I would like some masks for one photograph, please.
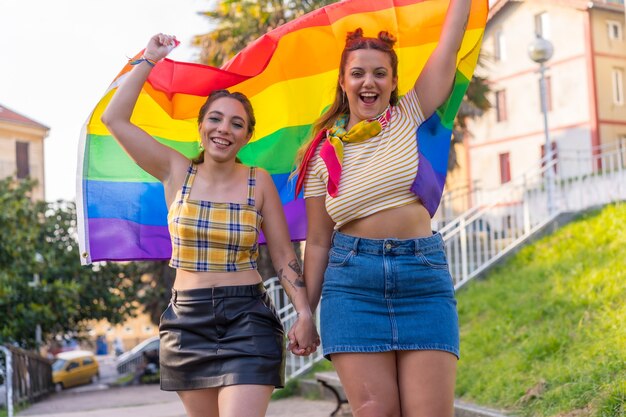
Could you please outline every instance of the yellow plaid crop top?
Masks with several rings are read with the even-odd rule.
[[[257,269],[258,243],[262,216],[255,207],[255,199],[256,169],[251,167],[249,173],[247,203],[213,202],[189,199],[194,179],[197,172],[197,166],[192,163],[188,169],[185,181],[168,213],[168,225],[172,246],[171,267],[194,271],[227,272]]]

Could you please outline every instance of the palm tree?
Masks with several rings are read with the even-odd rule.
[[[463,143],[463,138],[471,134],[467,125],[468,120],[483,116],[484,112],[491,108],[491,103],[488,101],[487,96],[490,90],[487,78],[474,75],[471,80],[456,117],[453,128],[452,141],[448,161],[448,172],[454,171],[459,165],[455,145]],[[482,54],[477,65],[481,65]]]
[[[251,42],[267,32],[287,22],[316,9],[335,2],[327,0],[222,0],[217,5],[215,10],[200,12],[216,24],[216,28],[208,33],[196,36],[193,40],[193,44],[201,48],[200,62],[207,65],[220,66]]]

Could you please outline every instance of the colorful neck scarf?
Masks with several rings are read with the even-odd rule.
[[[309,146],[301,164],[296,185],[296,196],[301,191],[309,162],[323,137],[327,139],[323,144],[319,154],[327,167],[328,175],[327,191],[332,198],[337,196],[342,169],[344,152],[344,143],[359,143],[378,135],[387,125],[391,117],[391,108],[389,105],[386,110],[374,119],[363,120],[356,124],[347,132],[345,129],[349,119],[349,115],[341,115],[336,121],[332,128],[321,130]]]

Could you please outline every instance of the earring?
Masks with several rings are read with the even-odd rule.
[[[200,142],[199,145],[199,150],[201,153],[204,152],[205,149],[204,148],[202,142]]]
[[[342,105],[345,105],[345,103],[347,96],[345,92],[346,91],[343,91],[342,98]]]

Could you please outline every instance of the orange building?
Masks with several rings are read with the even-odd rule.
[[[46,126],[14,111],[0,104],[0,178],[14,176],[19,179],[32,178],[37,180],[37,185],[33,191],[34,200],[45,200],[44,149],[44,140],[48,135],[50,129]]]

